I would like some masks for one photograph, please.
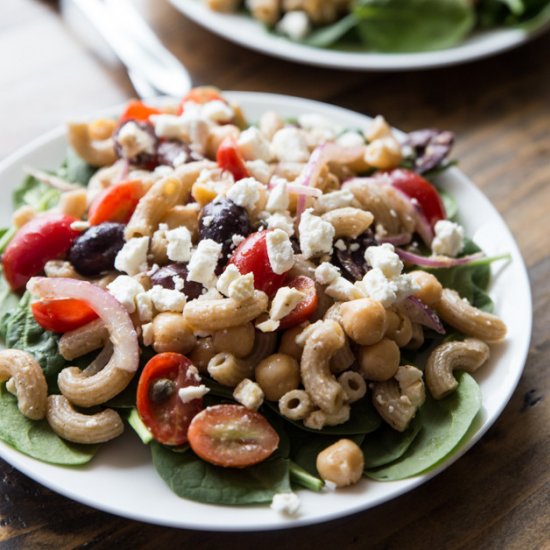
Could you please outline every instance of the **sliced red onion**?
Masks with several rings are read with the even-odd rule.
[[[395,251],[405,263],[426,267],[435,268],[447,268],[466,265],[483,257],[485,255],[481,252],[470,255],[457,258],[453,258],[444,256],[422,256],[396,247]]]
[[[121,171],[118,177],[116,178],[116,182],[119,183],[127,179],[129,172],[129,168],[130,164],[128,159],[124,158],[122,159],[121,160]]]
[[[418,201],[411,198],[396,187],[392,186],[395,190],[402,198],[404,200],[410,204],[414,213],[414,217],[416,224],[415,229],[427,246],[431,246],[434,236],[434,232],[432,227],[425,215],[423,210]]]
[[[33,294],[44,300],[67,298],[83,300],[96,312],[107,328],[113,347],[113,353],[110,362],[118,368],[132,372],[137,371],[139,364],[139,348],[137,335],[132,322],[126,309],[107,291],[86,281],[67,278],[32,277],[27,285],[27,289]]]
[[[299,195],[300,197],[305,196],[319,197],[323,194],[321,190],[317,188],[304,186],[304,185],[288,183],[287,186],[287,190],[292,193]]]
[[[83,188],[81,186],[75,183],[69,182],[59,177],[40,170],[35,169],[31,167],[25,167],[23,171],[37,180],[63,192],[65,192]]]
[[[324,143],[316,148],[313,152],[307,164],[296,182],[296,185],[310,188],[314,187],[324,166],[330,162],[335,162],[343,164],[347,164],[353,162],[362,156],[365,148],[363,146],[355,147],[344,147],[335,143]],[[298,197],[296,212],[296,219],[298,224],[305,207],[306,199],[303,193]]]
[[[412,241],[412,234],[408,233],[401,233],[399,234],[390,236],[380,237],[376,237],[377,241],[382,244],[387,243],[391,244],[395,247],[408,244]]]
[[[398,309],[408,316],[411,322],[417,323],[432,329],[440,334],[445,334],[446,331],[439,317],[436,312],[422,302],[421,300],[414,296],[409,296],[397,305]]]

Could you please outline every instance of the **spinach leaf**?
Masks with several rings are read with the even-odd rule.
[[[351,13],[331,24],[319,28],[313,31],[304,41],[307,44],[314,47],[328,47],[333,45],[344,37],[352,29],[357,26],[358,20],[354,13]]]
[[[54,384],[60,371],[65,365],[65,361],[58,351],[59,336],[51,332],[46,331],[35,321],[30,308],[30,294],[26,292],[15,309],[4,314],[0,322],[0,338],[8,348],[13,348],[28,352],[37,360],[43,370],[49,385]]]
[[[315,475],[311,475],[310,473],[293,461],[290,461],[289,466],[290,481],[294,484],[305,488],[315,492],[321,491],[325,485],[325,483]]]
[[[390,52],[417,52],[448,48],[460,42],[473,29],[475,22],[475,12],[471,4],[465,0],[361,0],[355,4],[354,12],[359,21],[358,30],[365,44],[375,50]]]
[[[3,389],[0,393],[0,439],[24,454],[45,462],[62,465],[81,465],[89,462],[97,451],[98,445],[79,445],[67,442],[63,440],[53,432],[46,420],[34,421],[28,419],[18,410],[16,398]]]
[[[444,287],[454,289],[459,293],[461,297],[465,298],[474,306],[484,311],[492,312],[494,307],[492,300],[487,292],[491,278],[490,264],[494,261],[503,258],[499,257],[493,258],[485,258],[463,266],[457,266],[450,268],[426,269],[430,272],[439,280]],[[465,245],[461,255],[470,255],[482,250],[471,240],[465,238]]]
[[[58,176],[63,178],[72,183],[78,183],[82,185],[87,185],[90,179],[96,172],[97,168],[88,164],[80,157],[77,154],[72,148],[68,148],[65,161],[61,167],[57,172]]]
[[[436,401],[428,396],[426,401],[418,413],[422,425],[422,429],[410,447],[400,459],[389,465],[366,472],[367,476],[377,480],[388,481],[407,478],[421,473],[436,466],[457,447],[473,422],[481,407],[481,392],[475,380],[465,372],[457,374],[459,385],[455,392],[442,400]]]
[[[19,296],[12,291],[4,276],[2,266],[0,266],[0,320],[9,312],[14,310],[17,306],[20,300]]]
[[[44,211],[55,206],[58,202],[61,194],[59,190],[55,189],[40,181],[32,176],[27,176],[23,181],[20,186],[15,189],[13,193],[13,206],[15,210],[22,206],[27,205],[32,207],[38,211]]]
[[[362,448],[365,460],[365,469],[367,470],[385,465],[393,462],[400,458],[408,449],[415,439],[422,427],[418,416],[413,420],[408,428],[403,432],[398,432],[385,423],[380,429],[373,433],[368,435],[363,441]]]
[[[214,504],[237,505],[267,503],[271,502],[275,494],[291,490],[289,478],[289,461],[283,458],[269,461],[244,469],[221,468],[203,461],[190,450],[184,453],[176,453],[153,441],[151,448],[154,467],[160,476],[175,494],[181,497],[201,502]]]
[[[449,193],[443,189],[437,188],[438,193],[442,200],[448,220],[456,221],[458,213],[458,204],[455,198]]]

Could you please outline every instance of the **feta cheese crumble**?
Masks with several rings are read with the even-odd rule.
[[[271,148],[269,142],[258,128],[252,126],[240,133],[237,143],[238,148],[245,160],[254,160],[258,159],[266,162],[270,162],[272,158]]]
[[[273,153],[279,161],[288,162],[308,162],[310,155],[309,148],[305,134],[302,130],[292,127],[286,127],[277,131],[273,137],[271,145]]]
[[[222,251],[222,245],[210,239],[205,239],[200,241],[195,251],[192,255],[188,267],[188,272],[187,281],[202,283],[207,288],[213,286],[216,280],[215,271],[220,256]]]
[[[159,312],[182,312],[186,302],[186,296],[182,293],[178,291],[170,289],[167,289],[159,285],[154,285],[147,293],[155,309]]]
[[[283,231],[289,235],[290,238],[294,233],[294,221],[288,212],[276,212],[270,216],[266,220],[268,229],[279,229]]]
[[[372,268],[379,268],[388,279],[392,279],[400,275],[403,269],[403,263],[396,253],[393,244],[385,243],[379,246],[371,246],[366,249],[364,255],[365,259]]]
[[[131,158],[143,153],[154,154],[155,150],[155,139],[147,132],[139,127],[137,123],[133,121],[127,121],[120,129],[117,135],[117,140],[121,147],[126,158]]]
[[[288,210],[289,204],[289,198],[287,188],[287,181],[281,178],[274,179],[274,184],[269,194],[266,206],[266,210],[272,212]]]
[[[243,178],[231,186],[228,191],[226,196],[236,204],[249,210],[254,210],[256,207],[260,199],[260,191],[266,188],[262,184],[253,178]]]
[[[234,388],[233,395],[234,399],[241,404],[250,409],[257,410],[262,405],[264,398],[264,393],[258,384],[249,379],[245,378]]]
[[[328,285],[332,283],[337,280],[340,276],[340,272],[339,268],[328,262],[322,262],[315,270],[315,279],[319,284],[324,285]]]
[[[350,190],[340,190],[321,195],[317,200],[315,210],[319,213],[324,213],[339,208],[352,206],[354,202],[354,196]]]
[[[188,262],[191,256],[192,237],[190,232],[186,227],[182,226],[168,231],[166,232],[167,246],[167,255],[170,260],[176,262]]]
[[[300,242],[300,248],[306,259],[332,253],[332,245],[335,233],[334,227],[328,222],[323,220],[319,217],[312,214],[312,209],[306,209],[302,215],[299,226]]]
[[[108,292],[115,297],[117,301],[123,305],[129,313],[134,313],[136,310],[136,297],[145,291],[144,287],[137,281],[131,277],[126,275],[119,276],[107,285]]]
[[[305,293],[301,292],[294,288],[288,287],[280,287],[272,301],[270,312],[270,319],[277,321],[279,321],[294,310],[299,303],[306,297]]]
[[[280,229],[275,229],[267,234],[266,239],[268,258],[272,269],[275,274],[283,274],[290,270],[294,264],[294,255],[291,242],[287,233]]]
[[[464,243],[464,228],[458,224],[448,220],[439,220],[435,225],[435,236],[432,242],[432,252],[437,255],[442,255],[451,257],[455,257],[463,249]]]
[[[127,241],[117,255],[114,264],[115,269],[126,273],[129,275],[134,275],[146,271],[148,266],[147,261],[147,255],[149,244],[149,237],[139,237],[137,238],[133,238]]]
[[[276,27],[276,30],[294,40],[298,41],[303,39],[311,32],[311,26],[309,18],[306,12],[302,11],[287,11],[278,23]]]
[[[188,403],[196,399],[199,399],[205,396],[210,390],[209,388],[202,384],[197,386],[192,385],[181,388],[178,391],[178,395],[180,399],[183,403]]]
[[[299,496],[292,492],[286,493],[278,493],[273,496],[272,502],[270,508],[282,514],[290,516],[296,516],[298,512],[300,505],[300,501]]]

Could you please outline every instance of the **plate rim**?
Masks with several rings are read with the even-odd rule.
[[[463,42],[451,48],[424,52],[398,53],[340,51],[313,47],[270,34],[261,29],[261,23],[252,24],[246,23],[248,29],[254,29],[251,42],[249,33],[235,33],[231,22],[242,22],[246,16],[241,14],[224,14],[213,12],[200,3],[204,0],[170,0],[171,4],[182,14],[203,28],[245,48],[288,61],[328,68],[346,70],[387,72],[418,69],[422,70],[450,66],[475,61],[503,53],[526,43],[550,29],[550,21],[531,31],[518,28],[495,28],[473,36],[485,36],[478,45],[469,37]],[[230,18],[226,24],[222,18]]]
[[[529,314],[526,320],[526,340],[521,342],[520,367],[515,372],[508,391],[500,401],[490,421],[483,424],[474,435],[441,464],[428,472],[408,479],[403,487],[385,494],[370,504],[359,503],[344,510],[295,518],[291,520],[271,523],[267,525],[205,525],[182,522],[176,524],[172,521],[157,517],[153,518],[144,513],[130,512],[104,502],[99,503],[95,500],[54,482],[45,475],[38,474],[32,469],[33,463],[45,464],[23,454],[0,440],[0,456],[16,469],[55,492],[99,510],[105,511],[119,516],[154,524],[200,531],[237,532],[252,532],[288,529],[327,522],[368,510],[411,491],[434,477],[451,466],[479,441],[500,417],[516,389],[524,370],[532,336],[532,324],[533,320],[531,287],[526,266],[516,241],[508,226],[496,208],[476,185],[463,173],[453,166],[449,171],[454,179],[466,184],[477,196],[477,200],[481,201],[492,210],[507,231],[512,254],[525,284],[524,288],[529,298],[526,308]],[[321,102],[288,95],[259,92],[245,92],[227,91],[223,93],[231,100],[238,101],[246,111],[247,103],[272,104],[281,110],[290,105],[311,110],[318,108],[327,110],[335,114],[339,112],[359,117],[364,121],[369,120],[368,116],[349,109]],[[62,138],[66,129],[61,125],[36,138],[7,157],[0,162],[0,181],[4,176],[4,172],[54,140]],[[85,118],[119,112],[119,105],[90,114]],[[213,505],[211,510],[224,510],[225,506]],[[56,469],[66,467],[51,465],[46,465]]]

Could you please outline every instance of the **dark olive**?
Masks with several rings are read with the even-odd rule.
[[[161,404],[167,401],[173,394],[176,389],[174,381],[165,378],[161,378],[156,380],[150,387],[149,392],[149,399],[156,404]]]
[[[376,246],[379,244],[374,238],[372,231],[368,230],[355,239],[341,239],[346,247],[340,247],[334,246],[332,258],[332,263],[340,268],[342,276],[353,282],[362,279],[369,267],[364,257],[365,250],[371,246]]]
[[[144,122],[133,120],[129,120],[122,123],[117,129],[114,136],[116,154],[120,158],[124,158],[129,161],[130,164],[148,169],[153,169],[158,165],[157,158],[158,139],[154,131],[153,125],[149,122]],[[147,133],[153,140],[154,144],[152,153],[146,152],[142,152],[134,156],[128,157],[125,151],[119,140],[119,134],[124,127],[129,124],[136,125],[139,131]]]
[[[246,209],[236,204],[228,199],[224,198],[208,204],[204,207],[199,222],[199,233],[201,239],[211,239],[218,243],[222,244],[222,257],[220,260],[220,265],[225,265],[235,246],[232,239],[235,235],[246,237],[253,231]]]
[[[443,131],[435,129],[421,129],[409,133],[407,137],[406,144],[413,148],[416,158],[414,159],[415,171],[419,173],[424,173],[439,166],[449,154],[452,148],[454,141],[454,133],[447,131]]]
[[[159,165],[165,165],[174,167],[178,165],[190,162],[202,160],[204,157],[191,149],[189,145],[180,141],[171,140],[169,141],[163,141],[158,145],[157,152],[157,160]]]
[[[203,290],[202,284],[196,282],[192,282],[187,280],[188,271],[186,263],[174,263],[163,267],[154,272],[151,276],[151,281],[152,285],[159,285],[170,290],[174,290],[176,285],[174,279],[176,277],[182,278],[184,285],[182,291],[187,297],[189,300],[197,298],[202,294]]]
[[[114,264],[116,256],[122,248],[124,244],[124,225],[122,224],[108,222],[93,226],[80,235],[74,242],[68,253],[68,259],[79,274],[89,277],[93,277],[114,269]]]

